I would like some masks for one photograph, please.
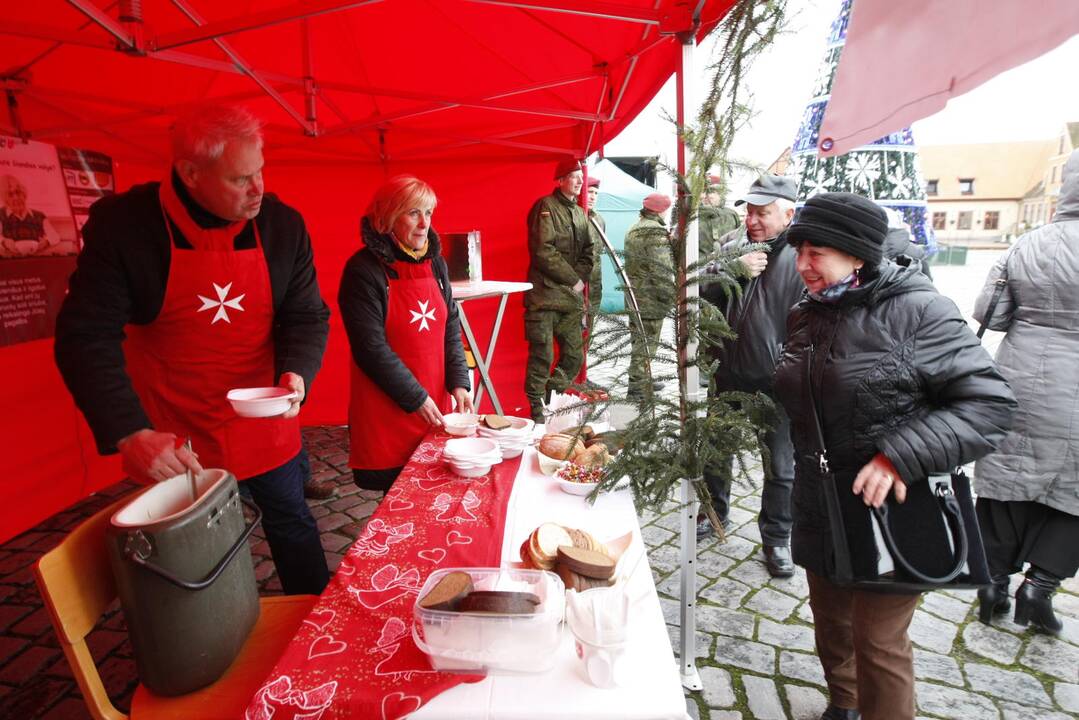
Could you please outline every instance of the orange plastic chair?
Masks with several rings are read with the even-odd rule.
[[[55,548],[43,556],[35,566],[35,577],[59,640],[91,715],[97,720],[148,720],[167,719],[234,720],[240,718],[257,689],[265,680],[317,600],[317,595],[299,595],[261,598],[260,617],[237,658],[218,681],[200,690],[178,697],[156,696],[140,684],[133,696],[130,716],[124,714],[111,703],[85,639],[117,595],[108,558],[105,532],[112,514],[131,500],[129,496],[99,512],[80,525]]]

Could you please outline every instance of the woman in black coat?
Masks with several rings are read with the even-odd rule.
[[[346,263],[337,297],[352,356],[349,415],[350,435],[350,465],[359,488],[386,491],[429,431],[442,425],[442,415],[455,408],[465,413],[473,410],[468,369],[464,356],[458,314],[438,236],[430,225],[437,200],[432,187],[417,178],[401,174],[377,190],[360,225],[363,245]]]
[[[1009,429],[1015,398],[952,301],[939,294],[908,257],[902,266],[881,257],[888,221],[879,205],[850,193],[824,193],[809,199],[787,236],[798,252],[797,268],[809,292],[789,315],[787,342],[776,371],[775,393],[791,419],[797,466],[792,498],[794,562],[806,568],[818,650],[831,696],[825,719],[857,718],[899,720],[915,717],[913,657],[907,632],[919,595],[882,594],[844,588],[833,582],[832,542],[821,492],[817,433],[810,393],[819,412],[829,464],[840,493],[853,493],[866,505],[880,506],[891,492],[902,503],[909,486],[987,454]],[[848,522],[848,537],[860,528],[863,537],[850,541],[855,576],[872,577],[878,571],[871,527],[866,518],[864,525]]]

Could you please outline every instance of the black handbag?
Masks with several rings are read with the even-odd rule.
[[[938,589],[978,588],[989,585],[991,581],[968,478],[961,468],[956,468],[949,476],[932,475],[924,481],[908,484],[906,502],[897,504],[891,492],[880,508],[870,508],[848,488],[840,488],[829,466],[821,421],[812,386],[806,384],[818,441],[817,474],[830,529],[832,554],[826,561],[830,581],[854,589],[888,593],[914,593]],[[811,377],[811,363],[807,361],[807,384]]]

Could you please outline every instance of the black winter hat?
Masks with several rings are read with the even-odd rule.
[[[807,241],[814,245],[832,247],[864,260],[871,266],[879,265],[883,257],[882,246],[888,230],[887,216],[881,207],[872,201],[857,194],[843,192],[820,193],[807,200],[798,217],[788,230],[788,239],[791,244],[797,246]]]

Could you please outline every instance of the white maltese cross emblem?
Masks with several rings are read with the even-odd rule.
[[[231,282],[223,287],[213,283],[217,299],[212,299],[202,295],[196,296],[202,301],[203,305],[199,308],[197,312],[202,312],[213,308],[217,309],[211,324],[215,324],[221,320],[231,324],[226,308],[230,308],[238,311],[244,311],[240,303],[244,298],[247,293],[241,294],[234,298],[228,300],[228,296],[232,286]]]
[[[419,332],[430,329],[427,321],[435,321],[435,310],[432,308],[429,309],[429,301],[421,301],[418,301],[419,311],[410,310],[412,317],[410,324],[419,322]]]

